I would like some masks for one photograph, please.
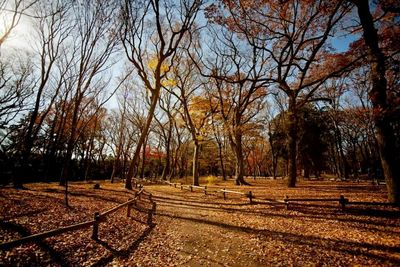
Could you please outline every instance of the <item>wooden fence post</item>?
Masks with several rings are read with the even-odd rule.
[[[127,207],[127,217],[130,217],[131,213],[131,204],[128,204]],[[128,202],[130,200],[128,197]]]
[[[152,225],[153,221],[153,214],[155,213],[156,209],[156,204],[155,202],[152,203],[152,207],[150,211],[149,209],[147,223],[148,225]]]
[[[94,221],[95,221],[93,225],[92,238],[92,239],[97,240],[98,240],[98,231],[99,223],[100,219],[99,212],[95,212],[94,215]]]
[[[204,190],[205,195],[207,195],[207,185],[206,187],[205,185]]]
[[[191,184],[190,187],[190,191],[193,192],[193,188]]]
[[[253,199],[252,191],[249,191],[248,196],[250,203],[251,205],[253,203],[252,199]]]
[[[343,210],[345,209],[345,205],[347,201],[346,200],[343,195],[340,195],[339,203],[341,207],[342,211]]]
[[[149,201],[152,202],[152,194],[150,192],[149,197]]]
[[[224,191],[223,192],[223,197],[225,201],[226,199],[225,191]],[[223,189],[223,190],[225,190],[225,188]]]
[[[286,194],[285,196],[285,197],[284,201],[286,206],[286,209],[289,209],[289,198]]]

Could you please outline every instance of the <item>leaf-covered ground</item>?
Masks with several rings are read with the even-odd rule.
[[[39,243],[30,243],[5,251],[0,251],[0,265],[13,265],[32,266],[36,265],[69,266],[257,266],[313,265],[318,266],[400,266],[400,213],[398,209],[386,207],[350,206],[342,211],[337,202],[327,203],[305,203],[291,206],[289,210],[273,200],[282,200],[286,194],[290,197],[335,198],[342,194],[352,201],[385,201],[384,187],[363,183],[308,181],[301,181],[296,188],[288,189],[282,180],[251,180],[252,186],[235,187],[231,181],[208,186],[215,192],[207,195],[200,191],[191,192],[165,185],[146,185],[145,189],[153,194],[157,207],[153,228],[143,224],[147,218],[146,214],[132,211],[132,218],[127,218],[125,208],[113,214],[100,226],[99,241],[90,240],[91,228],[48,238]],[[92,219],[94,211],[104,211],[133,196],[133,192],[125,191],[121,183],[117,184],[102,183],[99,190],[93,189],[93,184],[75,183],[70,187],[71,209],[63,206],[63,188],[55,184],[28,184],[26,190],[0,189],[0,242],[5,242],[26,235],[40,232]],[[256,197],[253,205],[247,199],[229,193],[224,201],[221,194],[215,191],[220,188],[244,192],[251,190]]]

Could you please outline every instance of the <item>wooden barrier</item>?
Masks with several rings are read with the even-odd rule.
[[[250,191],[247,193],[240,192],[229,190],[227,190],[224,188],[225,189],[221,189],[220,192],[222,192],[224,200],[226,200],[226,195],[227,193],[234,194],[243,195],[248,198],[249,198],[250,203],[253,203],[254,194],[253,196],[252,191]]]
[[[156,203],[152,199],[152,194],[148,194],[148,198],[149,198],[152,204],[152,208],[150,210],[146,210],[140,209],[137,205],[137,201],[143,193],[145,194],[143,189],[139,190],[141,191],[135,193],[135,197],[102,213],[95,212],[93,216],[93,220],[80,223],[48,231],[41,233],[35,234],[11,241],[0,244],[0,249],[9,249],[27,242],[40,240],[49,237],[68,232],[85,228],[92,226],[92,233],[91,238],[98,241],[98,236],[99,226],[101,222],[105,220],[106,216],[107,216],[121,208],[127,206],[127,217],[130,217],[131,208],[135,208],[136,210],[148,213],[147,225],[152,225],[153,221],[153,215],[156,210]]]
[[[383,202],[367,202],[353,201],[349,201],[345,204],[352,205],[358,205],[375,206],[386,206],[393,207],[397,207],[399,206],[393,203]]]
[[[287,196],[282,200],[278,200],[265,199],[272,202],[279,204],[284,204],[288,210],[290,202],[338,202],[343,211],[347,205],[362,205],[383,206],[387,206],[398,207],[394,204],[385,202],[364,202],[350,201],[342,195],[338,198],[290,198]],[[187,189],[193,192],[193,189],[199,189],[203,190],[206,196],[210,191],[215,193],[221,192],[225,201],[228,194],[234,194],[243,195],[249,198],[250,203],[254,203],[253,199],[255,198],[251,190],[247,193],[224,189],[221,189],[216,191],[212,191],[206,186],[183,185],[182,183],[173,183],[166,181],[163,182],[167,184],[176,188],[178,185],[181,190]]]
[[[192,193],[191,186],[192,185],[186,185],[180,184],[180,188],[181,190],[186,189],[190,190]]]
[[[191,191],[192,193],[193,191],[193,189],[199,189],[203,191],[204,191],[205,195],[207,195],[207,186],[198,186],[190,185]]]
[[[342,210],[346,209],[345,208],[345,205],[349,203],[349,200],[347,199],[342,195],[341,194],[339,198],[290,198],[286,195],[283,201],[286,207],[286,209],[289,209],[289,206],[290,202],[338,202]]]
[[[93,220],[76,224],[64,227],[63,227],[53,230],[24,237],[23,237],[19,239],[7,242],[0,244],[0,249],[9,249],[16,246],[32,241],[34,241],[45,238],[60,234],[67,232],[81,229],[89,227],[93,225],[94,225],[95,221]]]

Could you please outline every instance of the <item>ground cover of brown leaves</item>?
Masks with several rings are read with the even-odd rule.
[[[146,216],[138,213],[127,219],[125,209],[112,215],[106,224],[101,224],[99,235],[101,242],[96,242],[90,239],[91,228],[45,239],[41,244],[26,244],[9,251],[0,251],[0,265],[28,265],[121,266],[283,266],[291,265],[300,266],[400,266],[400,213],[397,208],[360,206],[349,206],[342,212],[337,202],[307,203],[292,205],[288,211],[284,205],[272,200],[282,200],[284,196],[312,198],[336,198],[342,194],[352,201],[385,201],[385,191],[383,186],[373,186],[368,183],[313,181],[300,181],[296,188],[286,188],[285,181],[262,180],[251,181],[251,186],[234,186],[232,180],[207,186],[214,192],[205,196],[203,191],[192,192],[165,185],[145,185],[145,189],[152,193],[157,204],[154,227],[149,227],[134,220],[146,220]],[[52,184],[27,184],[28,190],[0,189],[0,241],[4,242],[19,237],[25,231],[35,233],[91,219],[95,211],[102,211],[127,200],[133,193],[122,189],[122,184],[112,185],[108,183],[101,184],[101,190],[94,190],[90,184],[72,184],[71,209],[63,207],[62,187]],[[222,188],[244,192],[253,191],[255,203],[251,205],[246,197],[228,194],[225,201],[217,190]]]
[[[105,211],[133,197],[133,193],[123,189],[123,185],[102,184],[102,189],[93,189],[93,184],[81,183],[74,183],[70,185],[70,208],[64,206],[64,188],[54,184],[30,184],[26,185],[27,190],[17,190],[10,188],[0,188],[0,242],[7,242],[21,237],[87,221],[92,220],[95,212]],[[134,241],[146,230],[147,226],[134,220],[146,221],[146,216],[136,212],[132,212],[132,218],[126,218],[126,209],[122,209],[108,216],[106,221],[100,224],[99,231],[100,241],[92,241],[91,236],[91,227],[84,229],[66,233],[49,238],[38,244],[33,242],[5,251],[0,251],[0,266],[43,266],[47,265],[56,266],[88,266],[98,263],[105,264],[113,259],[114,254],[122,255],[127,254]]]

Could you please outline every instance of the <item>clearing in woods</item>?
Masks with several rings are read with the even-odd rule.
[[[208,186],[214,190],[224,188],[244,192],[251,190],[256,197],[252,205],[247,198],[229,194],[224,201],[220,192],[206,195],[200,190],[191,191],[164,185],[145,185],[145,189],[152,193],[157,204],[157,211],[154,219],[155,225],[150,228],[136,221],[146,219],[140,214],[134,214],[133,218],[126,218],[125,211],[119,212],[100,226],[99,243],[90,239],[90,229],[45,239],[44,244],[26,244],[9,251],[0,251],[0,261],[3,265],[19,263],[53,263],[57,265],[112,266],[230,266],[315,265],[338,266],[347,265],[400,266],[400,216],[397,208],[356,206],[341,210],[337,202],[294,205],[288,210],[282,204],[267,200],[282,200],[284,195],[291,197],[336,198],[341,194],[353,201],[385,201],[384,187],[363,183],[308,181],[301,181],[297,188],[286,189],[285,181],[253,180],[251,186],[234,187],[231,181]],[[28,190],[17,191],[10,188],[1,189],[2,214],[0,229],[2,242],[21,236],[21,229],[33,233],[55,228],[59,225],[66,225],[90,218],[95,210],[108,208],[125,201],[130,192],[121,189],[122,184],[101,183],[101,190],[94,190],[92,185],[76,183],[71,186],[71,201],[73,208],[66,210],[62,205],[62,188],[52,184],[39,184],[27,185]],[[44,210],[42,202],[52,198],[52,205]]]

